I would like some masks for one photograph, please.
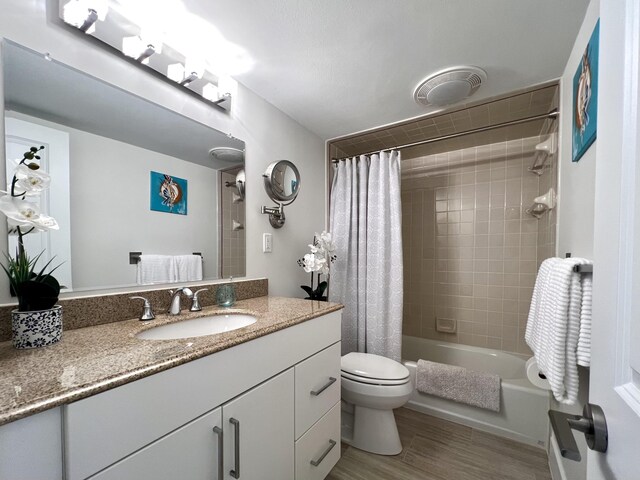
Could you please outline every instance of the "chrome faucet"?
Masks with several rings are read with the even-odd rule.
[[[175,290],[170,290],[171,300],[170,306],[168,310],[168,315],[179,315],[181,312],[181,293],[183,293],[189,298],[193,298],[193,292],[187,287],[183,287]]]

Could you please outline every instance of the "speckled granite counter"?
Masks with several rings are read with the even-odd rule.
[[[184,312],[179,318],[162,315],[150,322],[141,322],[136,319],[65,331],[62,340],[54,346],[33,350],[15,350],[10,341],[0,343],[0,425],[104,391],[262,336],[342,308],[340,304],[267,296],[238,301],[232,309],[208,307],[197,313]],[[134,336],[143,330],[164,324],[217,313],[249,313],[259,318],[253,325],[226,333],[178,340],[140,340]]]

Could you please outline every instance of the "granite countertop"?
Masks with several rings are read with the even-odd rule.
[[[232,308],[206,307],[201,312],[191,313],[185,310],[179,318],[160,314],[154,321],[144,322],[134,319],[65,331],[59,344],[34,350],[15,350],[10,341],[0,343],[0,425],[104,391],[262,336],[343,308],[340,304],[279,297],[264,296],[238,301]],[[176,340],[142,340],[135,337],[137,333],[156,326],[218,313],[244,313],[257,316],[255,324],[229,332],[214,335]]]

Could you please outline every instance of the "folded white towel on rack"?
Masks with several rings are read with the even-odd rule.
[[[199,281],[203,279],[203,263],[201,255],[180,255],[176,256],[175,255],[177,282],[195,281]]]
[[[589,274],[574,272],[574,266],[580,264],[591,264],[589,260],[577,258],[562,259],[558,258],[551,258],[544,261],[539,270],[532,298],[525,336],[525,340],[532,350],[541,371],[546,375],[555,398],[561,403],[572,404],[576,402],[578,390],[578,377],[577,364],[588,363],[590,346],[591,294],[590,281],[582,277]],[[583,294],[583,287],[586,283],[588,294],[586,298]]]
[[[137,265],[137,283],[142,285],[146,284],[165,283],[169,283],[177,281],[176,272],[176,264],[174,256],[164,255],[141,255]]]

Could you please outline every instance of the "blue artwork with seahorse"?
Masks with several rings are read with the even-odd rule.
[[[599,20],[598,20],[573,79],[573,100],[572,161],[577,162],[594,142],[597,134],[597,113],[598,79],[599,33]]]
[[[183,215],[187,215],[187,180],[152,171],[150,173],[150,210]]]

